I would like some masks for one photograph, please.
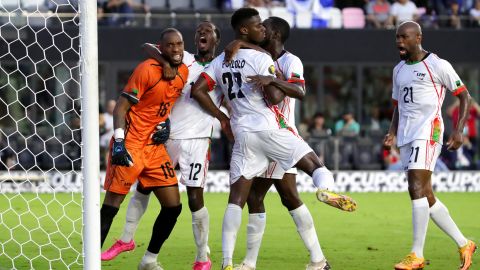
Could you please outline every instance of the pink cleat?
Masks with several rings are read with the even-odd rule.
[[[204,262],[196,261],[193,265],[193,270],[210,270],[212,265],[210,258],[208,258],[208,261]]]
[[[130,251],[135,249],[135,243],[133,239],[130,242],[126,243],[120,240],[118,240],[106,251],[101,254],[101,260],[103,261],[107,261],[112,260],[121,253],[126,251]]]

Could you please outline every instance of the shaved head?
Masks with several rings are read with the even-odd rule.
[[[400,58],[403,60],[415,62],[420,60],[426,53],[423,49],[421,44],[422,42],[422,32],[421,28],[419,24],[413,21],[405,21],[398,26],[396,33],[396,43],[400,54]]]
[[[405,31],[411,31],[416,34],[418,35],[422,35],[422,33],[421,26],[417,23],[413,21],[405,21],[400,24],[397,29],[398,32]]]

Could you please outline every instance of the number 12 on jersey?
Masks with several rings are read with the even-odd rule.
[[[223,83],[227,85],[228,89],[228,97],[231,101],[232,100],[236,98],[244,98],[245,96],[241,90],[242,82],[241,74],[238,72],[232,72],[234,73],[228,72],[226,72],[222,74],[222,79]],[[233,91],[234,86],[236,86],[235,88],[239,90],[237,91]],[[236,84],[233,83],[236,82]]]

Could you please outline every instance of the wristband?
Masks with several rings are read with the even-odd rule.
[[[118,128],[114,130],[114,139],[124,139],[125,135],[124,133],[124,129],[122,128]]]

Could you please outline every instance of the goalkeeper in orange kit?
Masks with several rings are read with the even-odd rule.
[[[188,76],[188,68],[182,63],[184,47],[182,35],[178,30],[170,28],[163,31],[160,36],[160,45],[164,56],[177,71],[177,75],[173,80],[169,81],[162,79],[162,67],[154,60],[149,59],[139,64],[134,71],[117,102],[114,112],[114,139],[111,144],[111,149],[104,187],[107,192],[101,210],[101,244],[103,245],[113,220],[132,184],[138,179],[139,188],[146,190],[152,190],[161,204],[161,210],[154,224],[150,243],[138,269],[161,269],[157,261],[159,250],[172,231],[182,207],[181,206],[177,180],[170,158],[163,143],[168,139],[168,119],[172,106],[180,95]]]

